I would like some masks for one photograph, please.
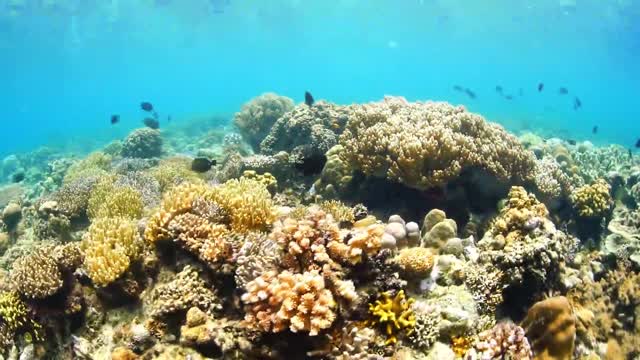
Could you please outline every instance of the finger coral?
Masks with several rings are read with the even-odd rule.
[[[400,290],[393,298],[389,292],[382,293],[382,298],[369,305],[369,310],[370,314],[373,318],[372,323],[382,326],[387,337],[386,344],[395,344],[398,340],[397,336],[402,333],[408,336],[413,331],[416,323],[416,318],[411,306],[415,300],[410,298],[406,298],[403,290]]]
[[[142,245],[138,234],[138,230],[136,224],[130,220],[123,218],[100,218],[94,220],[83,238],[83,247],[85,255],[83,267],[92,281],[97,286],[104,286],[108,285],[120,277],[128,270],[130,265],[140,254]]]
[[[292,99],[272,93],[265,93],[251,100],[243,105],[241,111],[235,114],[233,122],[240,132],[243,137],[255,150],[259,150],[260,143],[269,132],[274,123],[283,115],[294,108],[294,103]]]
[[[526,317],[521,324],[525,331],[526,336],[535,354],[534,360],[571,360],[573,355],[574,343],[576,332],[576,323],[572,308],[566,297],[554,297],[535,303],[529,310]]]
[[[14,262],[10,277],[12,282],[19,293],[24,296],[33,299],[43,299],[56,293],[63,286],[62,274],[55,259],[50,255],[50,248],[46,247],[42,247],[30,254],[19,258]]]
[[[360,170],[367,175],[385,178],[418,189],[425,189],[442,185],[458,177],[463,170],[474,168],[481,169],[505,182],[517,182],[531,179],[535,168],[535,156],[523,148],[515,137],[507,133],[502,127],[488,122],[480,116],[466,111],[463,107],[455,107],[447,103],[428,102],[424,103],[419,102],[411,103],[400,97],[386,97],[383,101],[358,106],[353,109],[339,142],[344,148],[340,156],[347,161],[353,170]]]
[[[600,218],[606,216],[609,212],[613,203],[610,193],[611,187],[604,179],[599,179],[591,185],[586,185],[576,189],[571,195],[571,201],[575,210],[579,216],[587,218]]]
[[[323,330],[331,326],[336,317],[334,310],[336,306],[332,293],[326,288],[324,279],[317,270],[295,274],[285,270],[279,274],[273,271],[268,272],[248,283],[245,288],[247,292],[241,296],[246,310],[245,322],[267,332],[280,332],[287,329],[293,332],[308,332],[310,336],[316,336]]]

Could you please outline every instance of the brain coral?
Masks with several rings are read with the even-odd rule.
[[[141,250],[141,244],[136,224],[130,220],[123,218],[98,218],[93,221],[83,239],[83,246],[85,254],[83,268],[96,286],[104,286],[108,285],[117,279],[127,271],[132,261],[136,259],[140,254]]]
[[[265,93],[251,100],[247,103],[243,105],[241,111],[235,114],[233,121],[243,137],[255,150],[258,150],[260,143],[269,132],[274,123],[284,114],[294,108],[294,103],[292,99],[272,93]]]
[[[442,185],[455,178],[465,169],[480,168],[502,181],[519,182],[532,179],[535,168],[535,156],[523,148],[516,138],[497,125],[488,122],[481,116],[468,112],[463,107],[455,107],[447,103],[431,102],[419,102],[411,103],[400,97],[386,97],[383,101],[355,107],[338,142],[345,148],[340,155],[355,170],[359,170],[368,175],[389,179],[417,189],[423,189]]]
[[[148,158],[159,157],[162,153],[162,149],[163,141],[159,130],[148,128],[141,128],[133,131],[125,138],[122,148],[121,153],[123,157],[140,158]]]

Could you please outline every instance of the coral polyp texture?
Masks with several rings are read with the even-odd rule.
[[[338,143],[344,147],[341,155],[354,170],[359,170],[368,175],[384,178],[418,189],[440,186],[454,179],[467,169],[479,168],[505,182],[520,182],[532,179],[535,167],[535,156],[521,146],[518,140],[499,126],[488,122],[479,115],[468,112],[462,107],[456,107],[447,103],[431,102],[410,102],[400,97],[386,97],[383,101],[359,106],[353,110]]]
[[[396,359],[495,360],[635,359],[640,353],[640,160],[636,154],[616,146],[600,147],[581,139],[562,139],[527,132],[518,139],[504,129],[461,107],[442,102],[410,102],[398,96],[367,104],[336,104],[321,100],[296,104],[287,97],[266,93],[242,106],[228,125],[219,115],[172,121],[149,110],[148,127],[157,115],[162,130],[145,127],[82,157],[47,149],[0,158],[0,178],[18,182],[0,186],[0,359],[265,359],[392,360]],[[114,133],[129,124],[113,124]]]

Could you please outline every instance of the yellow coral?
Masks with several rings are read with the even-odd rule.
[[[326,212],[330,214],[339,222],[345,222],[352,223],[355,221],[353,212],[352,208],[337,200],[330,200],[319,203],[319,207]]]
[[[41,333],[40,335],[41,326],[32,319],[30,318],[28,308],[16,292],[2,292],[0,295],[0,346],[7,346],[2,341],[6,341],[15,336],[20,329],[27,329],[31,330],[33,336],[37,340],[42,340]]]
[[[604,217],[610,209],[613,203],[610,193],[611,187],[604,179],[598,179],[597,181],[590,185],[583,186],[575,190],[571,195],[571,200],[574,208],[581,217],[592,218]]]
[[[84,263],[83,267],[95,285],[100,286],[105,286],[114,281],[127,271],[131,262],[138,257],[141,251],[141,245],[136,224],[128,219],[122,218],[100,218],[93,221],[83,239],[83,246],[85,253]]]
[[[331,241],[327,244],[327,248],[331,256],[344,263],[355,265],[362,261],[364,255],[369,256],[373,256],[381,249],[382,241],[382,236],[384,233],[384,225],[380,224],[372,224],[366,227],[358,227],[353,229],[346,237],[346,243],[342,241]]]
[[[405,297],[404,290],[400,290],[393,299],[389,292],[382,293],[382,300],[378,300],[373,304],[369,304],[369,309],[370,313],[374,318],[373,323],[384,326],[387,337],[385,344],[396,344],[398,332],[405,331],[408,336],[413,330],[416,322],[415,315],[411,309],[414,299]]]
[[[453,337],[451,341],[451,348],[455,354],[459,357],[463,357],[471,347],[472,344],[472,340],[468,337],[461,336]]]
[[[506,205],[490,226],[490,231],[494,236],[499,235],[506,236],[506,241],[509,242],[522,236],[523,231],[527,230],[527,222],[537,218],[542,219],[548,217],[548,211],[545,205],[539,202],[533,194],[529,194],[523,187],[515,186],[510,189]]]
[[[399,254],[395,257],[394,261],[398,264],[402,271],[408,275],[423,278],[429,275],[434,267],[435,257],[430,249],[421,247],[414,247],[412,248],[406,248],[401,250]]]
[[[229,214],[231,221],[231,227],[234,231],[243,233],[254,230],[258,231],[263,230],[270,225],[275,219],[275,215],[274,206],[269,192],[261,182],[253,179],[240,178],[230,180],[220,186],[212,188],[211,192],[207,194],[206,198],[218,204]]]
[[[113,184],[116,177],[106,176],[99,181],[93,189],[88,204],[87,212],[90,218],[109,217],[122,217],[136,219],[141,217],[144,207],[141,194],[132,188],[128,187],[115,187]]]
[[[256,170],[245,170],[242,175],[243,178],[249,179],[253,179],[263,184],[267,189],[271,190],[275,190],[277,186],[277,180],[271,173],[267,172],[261,174],[257,174]]]

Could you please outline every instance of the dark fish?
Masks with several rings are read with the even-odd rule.
[[[574,110],[576,110],[582,107],[582,103],[579,98],[575,97],[574,102],[574,107],[573,105]]]
[[[464,92],[464,91],[463,87],[462,87],[458,85],[454,85],[453,88],[455,91]]]
[[[471,90],[467,88],[463,91],[471,98],[474,99],[476,98],[476,94]]]
[[[314,99],[311,93],[307,91],[305,91],[305,103],[306,105],[312,107],[314,103]]]
[[[640,148],[640,138],[636,141],[635,146],[636,148]]]
[[[510,100],[514,99],[513,98],[513,96],[511,95],[507,95],[506,94],[505,99]]]
[[[564,95],[568,94],[568,89],[564,87],[560,87],[562,88],[559,88],[558,92],[560,93],[558,94]]]
[[[544,89],[544,85],[543,83],[539,83],[537,88],[538,90],[538,92],[540,92]]]
[[[158,120],[153,118],[145,118],[143,121],[144,125],[152,129],[158,129],[160,125]]]
[[[118,115],[112,115],[110,119],[110,121],[111,125],[115,125],[115,124],[119,123],[120,119],[120,116]]]
[[[25,173],[21,171],[18,172],[13,174],[12,176],[12,180],[14,183],[18,183],[23,181],[25,178]]]
[[[571,145],[576,145],[576,140],[570,139],[568,139],[567,142]]]
[[[149,112],[153,111],[153,105],[149,102],[141,102],[140,106],[143,111]]]
[[[593,134],[597,134],[598,130],[598,126],[597,125],[592,128],[592,132]]]
[[[495,91],[500,94],[504,93],[503,92],[503,88],[502,87],[498,85],[497,87],[496,85]]]
[[[326,156],[322,155],[314,155],[312,156],[303,158],[296,162],[294,166],[296,170],[300,171],[305,176],[315,175],[320,174],[325,165],[327,160]]]
[[[199,173],[203,173],[209,171],[212,167],[216,165],[216,160],[209,160],[208,158],[202,157],[197,157],[199,158],[194,158],[191,165],[191,170]]]

